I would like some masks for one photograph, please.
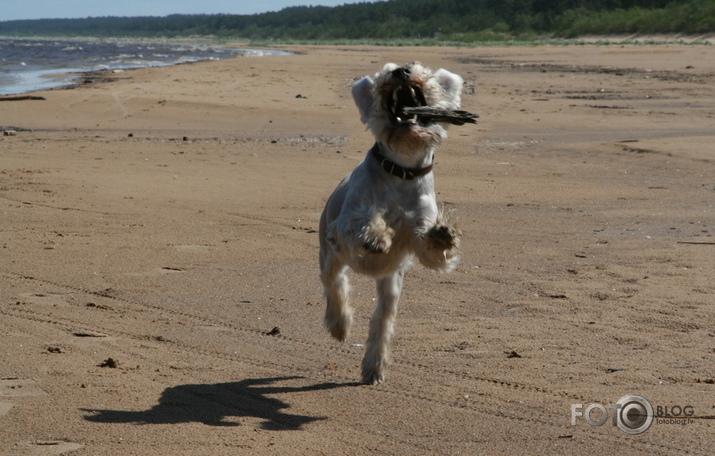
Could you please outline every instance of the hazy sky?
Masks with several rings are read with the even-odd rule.
[[[219,13],[234,14],[252,14],[270,11],[277,11],[289,6],[313,5],[335,6],[350,3],[357,3],[364,0],[9,0],[0,0],[0,21],[20,19],[63,18],[76,18],[104,16],[163,16],[171,14],[215,14]]]

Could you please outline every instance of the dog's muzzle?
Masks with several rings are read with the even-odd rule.
[[[389,117],[392,124],[398,127],[403,126],[410,127],[416,125],[424,127],[434,123],[441,122],[455,125],[474,124],[479,116],[467,111],[428,106],[421,85],[411,78],[411,71],[409,65],[395,69],[391,73],[392,77],[387,89],[383,94],[383,106]]]
[[[410,79],[411,73],[409,66],[403,66],[392,71],[392,80],[395,85],[394,89],[384,98],[385,110],[394,124],[414,124],[419,120],[418,116],[406,112],[405,109],[419,107],[427,105],[425,97],[420,86],[416,84]]]

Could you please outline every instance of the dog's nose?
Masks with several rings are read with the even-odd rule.
[[[403,82],[406,81],[410,77],[411,73],[410,69],[406,67],[401,67],[394,70],[393,69],[392,75],[399,80]]]

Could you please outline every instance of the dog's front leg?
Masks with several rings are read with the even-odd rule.
[[[417,230],[417,239],[415,252],[421,264],[428,268],[442,272],[449,272],[455,269],[459,261],[459,242],[458,231],[448,219],[447,215],[440,213],[434,223],[425,225]]]
[[[388,226],[383,216],[384,211],[374,208],[370,208],[349,214],[343,215],[331,226],[331,235],[334,245],[341,249],[346,248],[349,256],[358,258],[370,253],[387,253],[392,245],[392,239],[395,233],[393,229]]]
[[[365,384],[377,384],[384,380],[387,365],[389,361],[390,344],[394,330],[394,323],[397,311],[398,301],[401,293],[404,274],[405,270],[401,269],[389,276],[376,280],[377,296],[377,305],[371,320],[365,355],[362,364],[362,379]]]
[[[395,233],[393,229],[388,226],[383,216],[383,211],[373,209],[369,215],[368,221],[362,227],[358,236],[361,247],[369,253],[387,253],[392,245],[392,239]]]

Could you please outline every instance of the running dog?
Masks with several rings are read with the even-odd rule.
[[[348,303],[349,285],[346,273],[348,268],[376,279],[377,305],[371,321],[362,368],[363,383],[376,384],[384,381],[397,308],[405,272],[410,266],[414,257],[427,268],[442,272],[453,271],[459,260],[459,243],[458,232],[445,213],[439,210],[435,197],[433,169],[434,154],[437,147],[447,135],[448,124],[476,123],[476,115],[459,110],[464,79],[444,69],[434,72],[417,61],[404,66],[388,63],[373,77],[365,76],[353,85],[352,94],[359,111],[361,120],[374,135],[376,142],[365,158],[337,187],[327,201],[319,225],[321,278],[327,302],[325,324],[331,335],[339,341],[346,340],[352,321],[352,310]]]

